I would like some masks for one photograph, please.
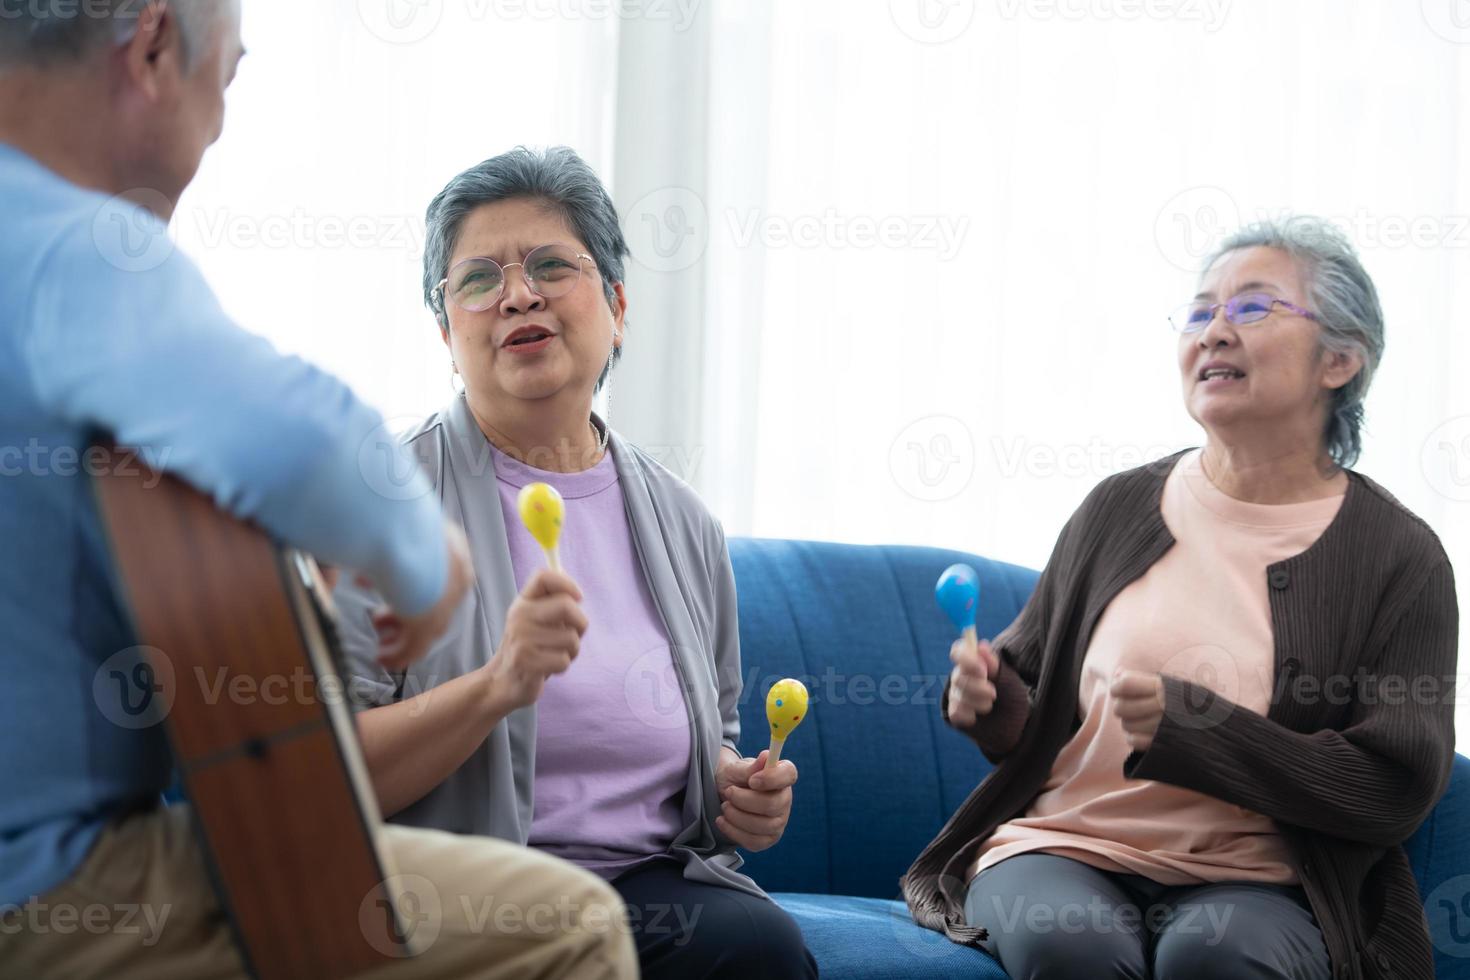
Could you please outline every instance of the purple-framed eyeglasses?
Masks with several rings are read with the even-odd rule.
[[[1216,312],[1222,310],[1227,321],[1235,325],[1243,325],[1262,321],[1279,305],[1296,314],[1315,321],[1319,319],[1318,315],[1292,303],[1263,292],[1247,292],[1235,296],[1223,302],[1211,303],[1199,299],[1184,305],[1170,315],[1169,320],[1174,330],[1180,333],[1194,333],[1205,329],[1213,320]]]
[[[488,257],[469,257],[455,264],[435,288],[442,309],[446,297],[467,312],[482,312],[492,307],[501,298],[509,268],[520,266],[525,283],[532,292],[549,300],[568,294],[582,278],[582,261],[593,262],[591,256],[559,243],[551,243],[531,249],[519,263],[500,264]]]

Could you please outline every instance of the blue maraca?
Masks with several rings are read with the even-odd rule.
[[[973,644],[977,642],[976,621],[979,594],[978,573],[968,564],[958,563],[946,568],[936,584],[936,598],[939,605],[961,631],[966,640]]]

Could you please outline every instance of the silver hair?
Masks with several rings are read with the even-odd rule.
[[[1363,366],[1349,382],[1334,391],[1324,434],[1325,449],[1336,464],[1345,468],[1353,466],[1360,457],[1365,398],[1386,347],[1384,318],[1376,289],[1346,234],[1326,220],[1310,216],[1294,216],[1279,220],[1266,220],[1244,227],[1222,241],[1204,265],[1201,277],[1225,254],[1245,248],[1266,247],[1280,249],[1293,258],[1304,276],[1308,307],[1317,314],[1321,330],[1319,353],[1357,354]]]
[[[136,34],[141,18],[148,9],[165,6],[176,15],[181,33],[185,70],[192,69],[208,49],[210,35],[223,13],[235,11],[240,0],[0,0],[0,72],[13,67],[43,67],[80,60],[109,44],[124,44]]]
[[[443,331],[449,329],[443,294],[436,287],[448,274],[448,265],[468,214],[483,205],[511,199],[527,199],[543,203],[548,209],[563,219],[586,247],[601,276],[604,294],[610,306],[616,311],[617,299],[613,286],[624,279],[624,259],[630,254],[613,201],[593,169],[572,148],[559,146],[541,150],[520,146],[482,162],[455,176],[433,200],[427,209],[423,278],[424,299]],[[618,347],[595,386],[600,389],[622,353]]]

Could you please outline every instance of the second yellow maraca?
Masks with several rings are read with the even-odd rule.
[[[546,483],[530,483],[522,488],[518,496],[518,507],[520,518],[529,532],[545,551],[549,566],[554,571],[560,571],[559,543],[564,517],[564,502],[557,490]]]
[[[765,768],[773,768],[779,761],[785,741],[807,714],[809,699],[808,691],[800,681],[792,678],[785,678],[772,685],[766,700],[766,711],[771,733],[771,742]]]

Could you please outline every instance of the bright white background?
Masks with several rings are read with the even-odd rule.
[[[341,374],[392,418],[421,417],[448,398],[448,362],[419,294],[423,208],[453,173],[517,143],[573,145],[612,187],[631,241],[629,348],[612,388],[612,422],[696,486],[733,534],[944,545],[1040,567],[1058,530],[1087,490],[1105,475],[1203,439],[1182,408],[1166,311],[1190,297],[1199,260],[1222,233],[1254,218],[1294,211],[1338,220],[1358,245],[1388,314],[1388,350],[1369,400],[1365,451],[1359,465],[1437,530],[1463,579],[1470,575],[1470,391],[1461,378],[1470,352],[1470,203],[1461,189],[1470,142],[1470,5],[1458,0],[801,0],[338,0],[288,5],[245,2],[247,58],[231,96],[228,126],[175,219],[177,236],[243,324]]]

